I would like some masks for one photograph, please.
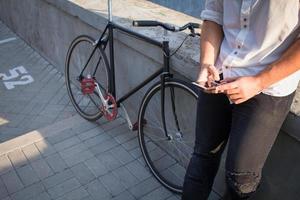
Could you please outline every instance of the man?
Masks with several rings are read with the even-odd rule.
[[[207,87],[199,95],[197,115],[196,138],[194,152],[186,173],[182,200],[197,200],[208,199],[224,148],[228,143],[228,149],[226,163],[226,180],[228,191],[227,199],[248,199],[256,191],[261,179],[262,168],[284,120],[290,108],[300,77],[300,41],[298,37],[300,28],[299,0],[207,0],[205,8],[201,15],[204,21],[202,28],[200,70],[196,83],[202,87]],[[212,83],[220,79],[221,73],[224,78],[220,85],[216,86]]]

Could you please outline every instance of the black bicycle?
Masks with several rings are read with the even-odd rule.
[[[73,105],[79,114],[84,118],[91,121],[96,120],[103,116],[110,121],[116,119],[118,107],[122,106],[122,102],[159,76],[160,78],[158,82],[151,86],[145,95],[140,106],[138,117],[138,121],[132,128],[138,130],[138,138],[141,150],[146,163],[157,180],[167,188],[177,193],[181,193],[185,172],[191,156],[195,135],[196,107],[198,95],[197,88],[189,82],[174,78],[170,71],[170,58],[175,52],[171,53],[169,49],[169,41],[159,42],[150,38],[127,29],[112,22],[111,9],[111,1],[109,1],[109,22],[98,40],[95,40],[88,36],[79,36],[71,43],[67,55],[65,69],[66,84],[69,96]],[[114,31],[120,31],[126,34],[161,48],[164,60],[163,66],[144,81],[126,94],[118,99],[116,99],[114,54],[114,43],[113,39]],[[190,36],[196,36],[194,28],[199,28],[199,24],[193,23],[189,23],[181,27],[177,27],[172,25],[155,21],[133,21],[133,26],[160,26],[169,31],[181,31],[186,29],[190,30]],[[109,63],[105,52],[107,45],[109,48]]]

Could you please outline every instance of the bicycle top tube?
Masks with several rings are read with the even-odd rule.
[[[149,43],[159,47],[162,48],[163,46],[163,42],[156,40],[153,39],[144,35],[133,31],[129,29],[119,25],[113,22],[109,22],[108,26],[110,26],[114,29],[121,30],[121,31],[126,33],[131,36],[135,37]]]

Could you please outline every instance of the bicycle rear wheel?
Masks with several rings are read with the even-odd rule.
[[[163,110],[161,104],[161,94],[162,92],[160,83],[158,83],[149,89],[144,98],[140,107],[138,120],[139,124],[139,128],[138,137],[141,150],[146,163],[157,180],[167,188],[174,192],[181,193],[185,174],[193,150],[195,138],[196,114],[197,101],[198,95],[189,85],[182,81],[178,80],[170,81],[165,82],[165,88],[164,93],[165,101]],[[167,136],[164,130],[164,117],[165,119],[167,134]]]
[[[102,102],[98,92],[94,86],[96,82],[99,85],[101,92],[104,96],[110,91],[110,76],[107,58],[105,54],[101,48],[95,46],[95,40],[88,36],[79,36],[72,42],[68,51],[65,67],[65,77],[68,94],[73,105],[79,114],[84,118],[88,120],[93,121],[99,119],[103,114],[101,110]]]

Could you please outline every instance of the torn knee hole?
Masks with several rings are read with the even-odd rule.
[[[215,154],[219,152],[222,148],[225,141],[224,141],[220,143],[217,147],[210,151],[211,154]]]
[[[226,178],[227,176],[227,181],[229,185],[236,193],[240,195],[247,194],[251,193],[256,191],[257,187],[259,184],[261,177],[261,175],[253,172],[243,172],[239,173],[233,172],[228,172],[227,170]]]

